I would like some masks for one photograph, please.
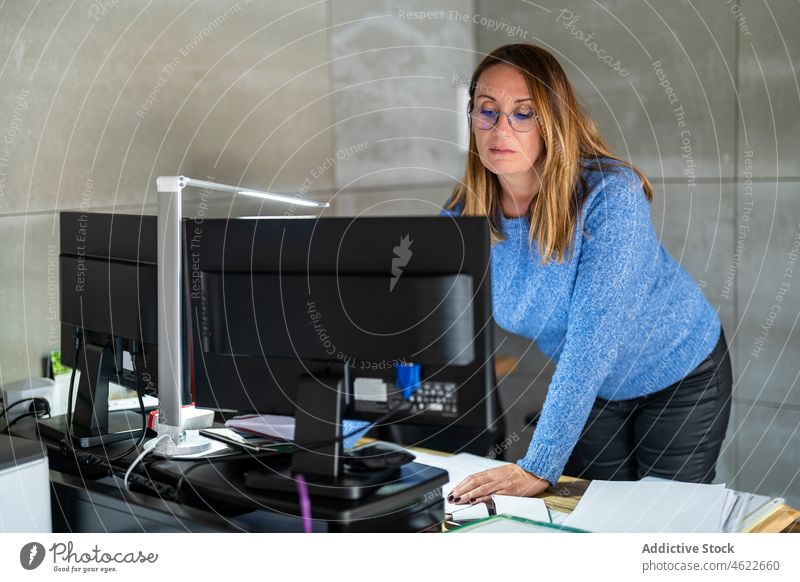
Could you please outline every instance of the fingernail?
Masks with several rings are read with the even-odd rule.
[[[447,499],[448,499],[448,502],[453,502],[454,498],[454,496],[453,495],[449,495]]]
[[[460,502],[461,498],[460,496],[458,497],[457,497],[452,501],[455,503],[456,503]]]
[[[470,504],[474,504],[476,501],[476,499],[474,498],[470,498],[469,502]]]

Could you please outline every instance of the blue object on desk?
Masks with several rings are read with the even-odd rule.
[[[346,436],[356,431],[355,434],[343,439],[343,449],[350,449],[354,447],[359,440],[361,438],[371,429],[374,423],[359,420],[343,419],[342,422],[342,434]]]
[[[402,390],[402,396],[407,401],[411,396],[419,387],[421,380],[421,364],[395,364],[396,377],[395,382],[397,388]]]

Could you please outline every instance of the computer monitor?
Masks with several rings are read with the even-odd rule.
[[[60,295],[60,326],[62,362],[80,372],[74,411],[68,428],[66,415],[42,420],[39,424],[40,432],[58,440],[69,433],[75,446],[87,447],[140,437],[142,429],[141,415],[132,411],[108,411],[109,381],[153,395],[157,394],[157,356],[156,217],[116,214],[64,212],[60,216],[60,253],[59,257]]]
[[[185,221],[187,280],[191,322],[193,373],[197,405],[229,413],[255,412],[296,415],[299,428],[303,408],[322,414],[297,388],[317,384],[316,394],[334,394],[333,385],[342,394],[342,415],[369,420],[378,419],[407,399],[407,409],[395,415],[390,425],[425,428],[432,439],[447,435],[494,442],[501,427],[496,395],[493,355],[488,223],[478,217],[429,217],[279,218]],[[421,383],[413,396],[396,385],[398,363],[421,365]],[[317,439],[324,431],[324,422],[315,426]]]

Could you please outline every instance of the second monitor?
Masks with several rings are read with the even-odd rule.
[[[316,218],[186,220],[185,243],[185,279],[190,308],[192,335],[192,365],[197,405],[234,413],[253,412],[295,415],[300,378],[337,377],[343,396],[347,416],[373,421],[405,401],[406,405],[385,430],[394,429],[406,443],[456,450],[476,450],[475,442],[488,449],[497,438],[501,425],[494,375],[488,225],[482,218],[400,217]],[[407,375],[420,374],[411,391]]]

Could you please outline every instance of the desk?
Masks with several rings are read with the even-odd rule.
[[[568,513],[572,512],[589,485],[590,481],[566,476],[562,476],[555,487],[551,487],[537,497],[543,499],[548,508]],[[773,512],[754,525],[747,533],[800,533],[800,511],[784,503]]]
[[[179,502],[153,494],[126,490],[121,478],[90,466],[77,467],[74,461],[60,453],[58,443],[44,438],[38,439],[34,423],[26,420],[14,427],[14,436],[40,441],[48,452],[52,489],[51,500],[53,532],[205,532],[228,531],[264,532],[303,532],[305,527],[299,511],[298,493],[277,493],[254,490],[245,487],[243,466],[251,470],[256,463],[240,459],[211,466],[205,461],[175,461],[145,457],[146,472],[156,482],[174,488],[184,473],[188,463],[198,465],[184,481]],[[413,462],[402,467],[362,500],[354,501],[311,497],[312,531],[393,531],[418,532],[438,527],[444,517],[443,484],[447,482],[447,472]],[[127,450],[130,444],[126,442],[109,444],[105,450],[91,451],[100,456],[114,456]],[[134,451],[120,464],[124,467],[137,455]],[[203,494],[199,499],[191,495],[193,488]]]
[[[60,456],[56,442],[42,442],[51,453],[50,475],[52,484],[53,529],[57,532],[192,532],[247,531],[264,532],[301,531],[296,518],[290,515],[266,517],[256,509],[244,513],[228,514],[209,508],[187,505],[145,494],[125,490],[119,478],[92,473],[91,469],[83,469],[83,475],[76,475],[73,467]],[[586,480],[563,476],[555,487],[551,487],[539,496],[550,509],[569,513],[574,509],[590,482]],[[800,513],[795,508],[785,505],[753,527],[754,532],[800,532]],[[37,439],[32,421],[14,431],[17,436]],[[424,511],[443,513],[443,499],[439,498]],[[113,455],[126,449],[128,443],[118,443],[108,447],[108,454]],[[424,450],[425,452],[448,456],[438,451]],[[354,517],[359,519],[358,508],[354,506]],[[360,444],[366,443],[372,439],[361,439]],[[325,530],[316,523],[316,531]],[[427,529],[421,525],[416,531]]]
[[[545,504],[549,509],[566,513],[572,513],[590,484],[591,480],[581,479],[562,475],[556,485],[550,487],[536,497],[543,500]],[[800,511],[787,504],[782,504],[776,510],[765,517],[749,529],[747,533],[800,533]],[[411,448],[419,451],[442,456],[450,456],[450,454],[423,448]],[[362,439],[364,443],[370,439]]]

